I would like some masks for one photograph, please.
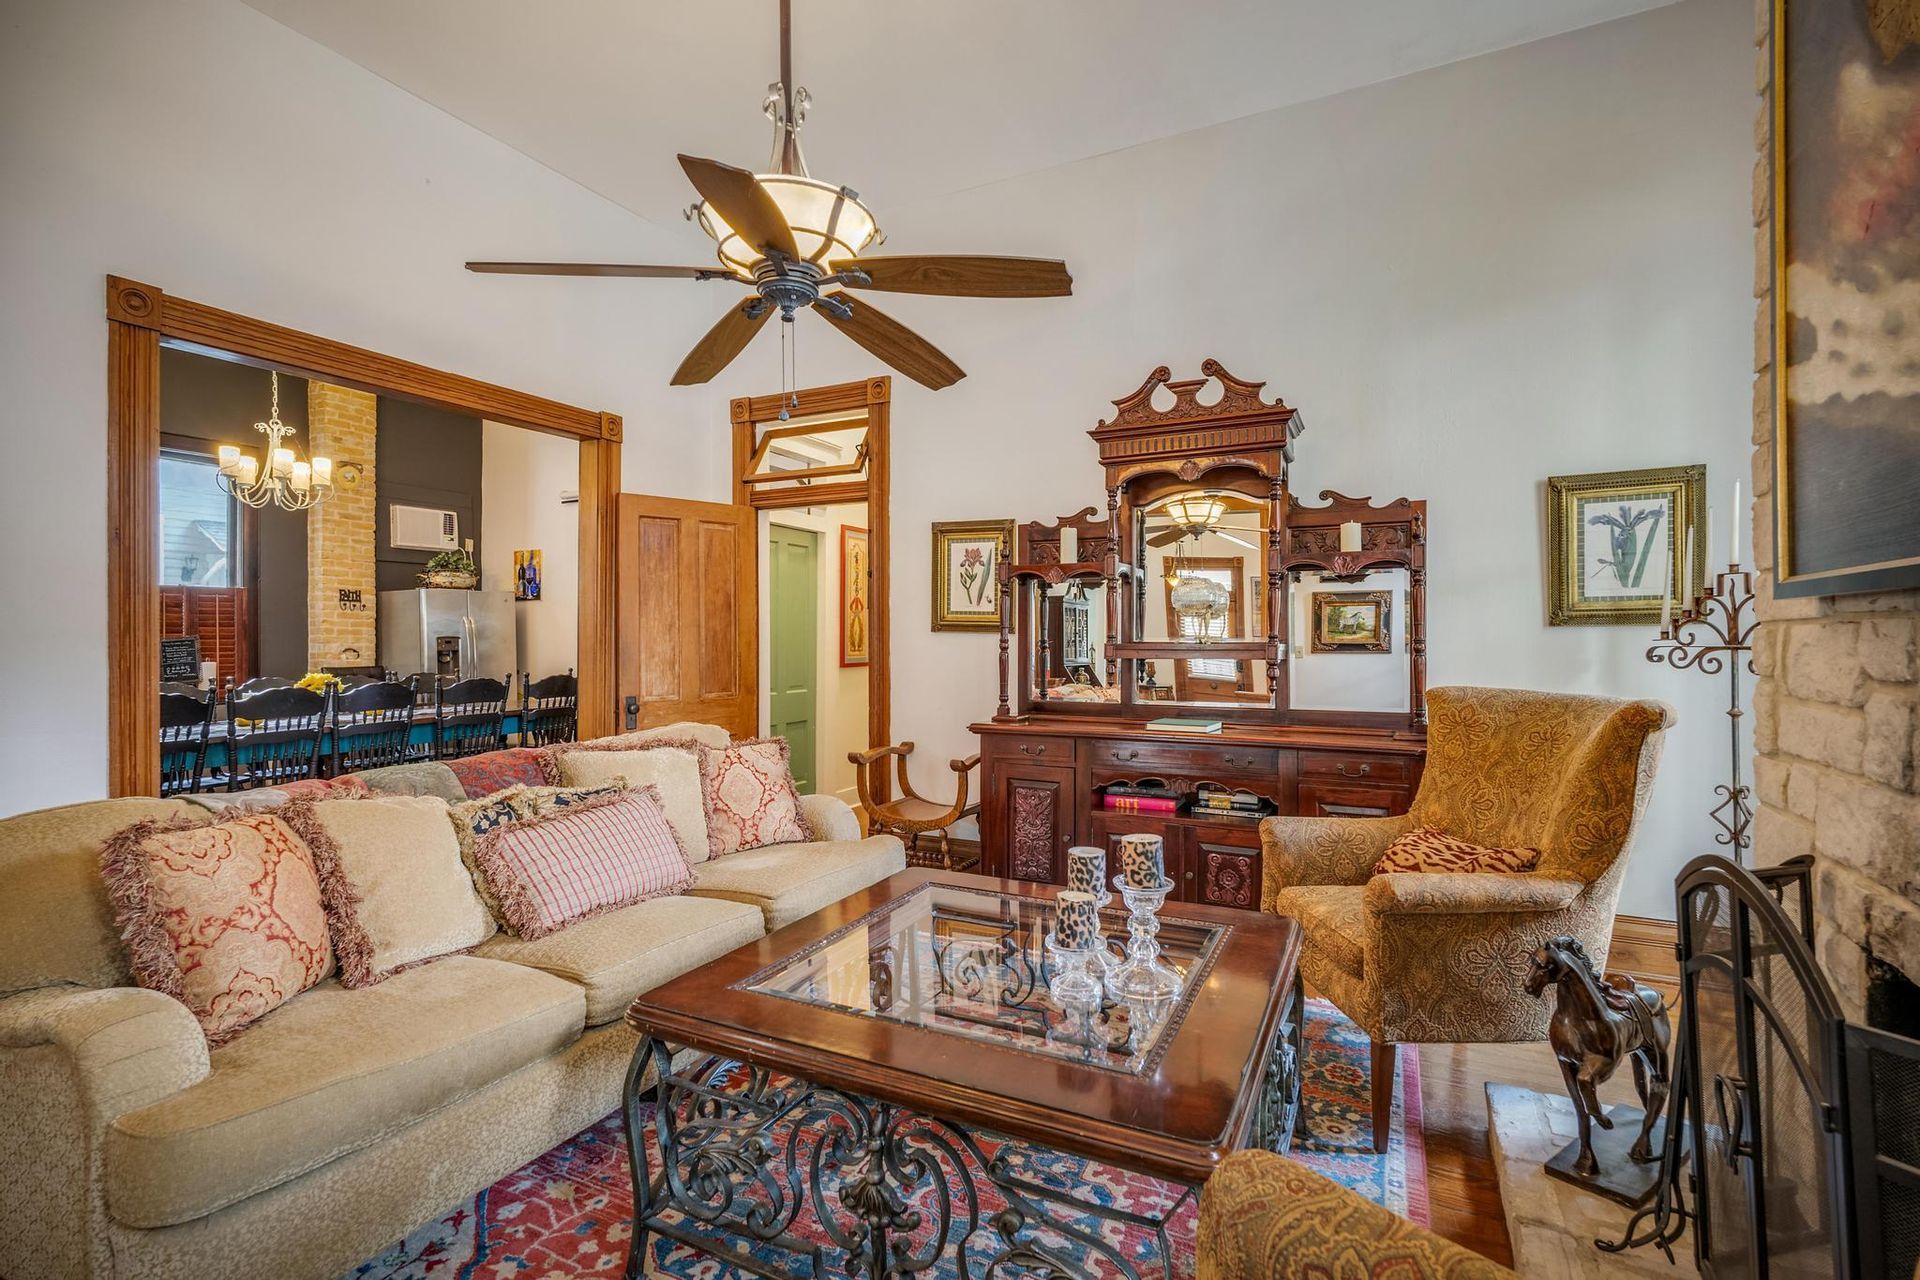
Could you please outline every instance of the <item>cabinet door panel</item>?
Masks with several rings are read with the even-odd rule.
[[[1074,830],[1073,800],[1075,777],[1073,769],[1045,769],[1028,767],[998,778],[996,811],[1001,827],[1004,873],[1012,878],[1054,884],[1064,883],[1064,850],[1072,843]]]
[[[1189,850],[1186,863],[1193,875],[1192,901],[1246,909],[1256,909],[1260,906],[1262,866],[1258,826],[1234,824],[1190,828],[1189,833]]]

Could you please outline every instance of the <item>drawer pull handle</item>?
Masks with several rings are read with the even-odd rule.
[[[1350,771],[1346,764],[1343,762],[1336,765],[1336,770],[1342,777],[1363,777],[1369,775],[1371,771],[1371,763],[1361,763],[1356,771]]]
[[[1046,744],[1041,744],[1037,746],[1029,744],[1020,744],[1019,749],[1021,753],[1034,756],[1043,756],[1046,751]]]
[[[1116,761],[1127,762],[1136,761],[1139,757],[1140,753],[1138,749],[1131,749],[1123,752],[1117,749],[1113,751],[1113,757]]]

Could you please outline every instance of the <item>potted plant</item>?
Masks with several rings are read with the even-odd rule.
[[[463,548],[439,552],[429,560],[419,578],[421,584],[432,587],[459,589],[474,589],[478,584],[478,571],[470,555]]]

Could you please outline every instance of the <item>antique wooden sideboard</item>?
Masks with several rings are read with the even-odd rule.
[[[1061,884],[1069,846],[1111,845],[1122,833],[1159,832],[1178,899],[1257,909],[1262,875],[1258,822],[1268,814],[1382,816],[1406,812],[1420,780],[1424,754],[1426,503],[1405,498],[1381,506],[1324,490],[1317,505],[1299,502],[1287,487],[1300,415],[1208,360],[1201,379],[1174,382],[1163,366],[1092,431],[1105,472],[1106,508],[1021,525],[1001,567],[1000,702],[993,718],[971,726],[981,737],[983,872]],[[1108,787],[1179,796],[1172,812],[1108,807]],[[1219,812],[1198,803],[1204,792],[1237,793],[1256,812]],[[1220,722],[1219,732],[1196,734],[1151,726],[1164,716]],[[1089,615],[1090,643],[1061,625],[1062,611]],[[1210,379],[1222,389],[1213,402],[1198,399]],[[1163,387],[1172,407],[1153,406]]]

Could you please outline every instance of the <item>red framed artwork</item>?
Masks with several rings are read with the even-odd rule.
[[[859,667],[868,665],[870,650],[870,622],[871,578],[868,528],[842,525],[840,529],[840,597],[839,602],[840,666]]]

